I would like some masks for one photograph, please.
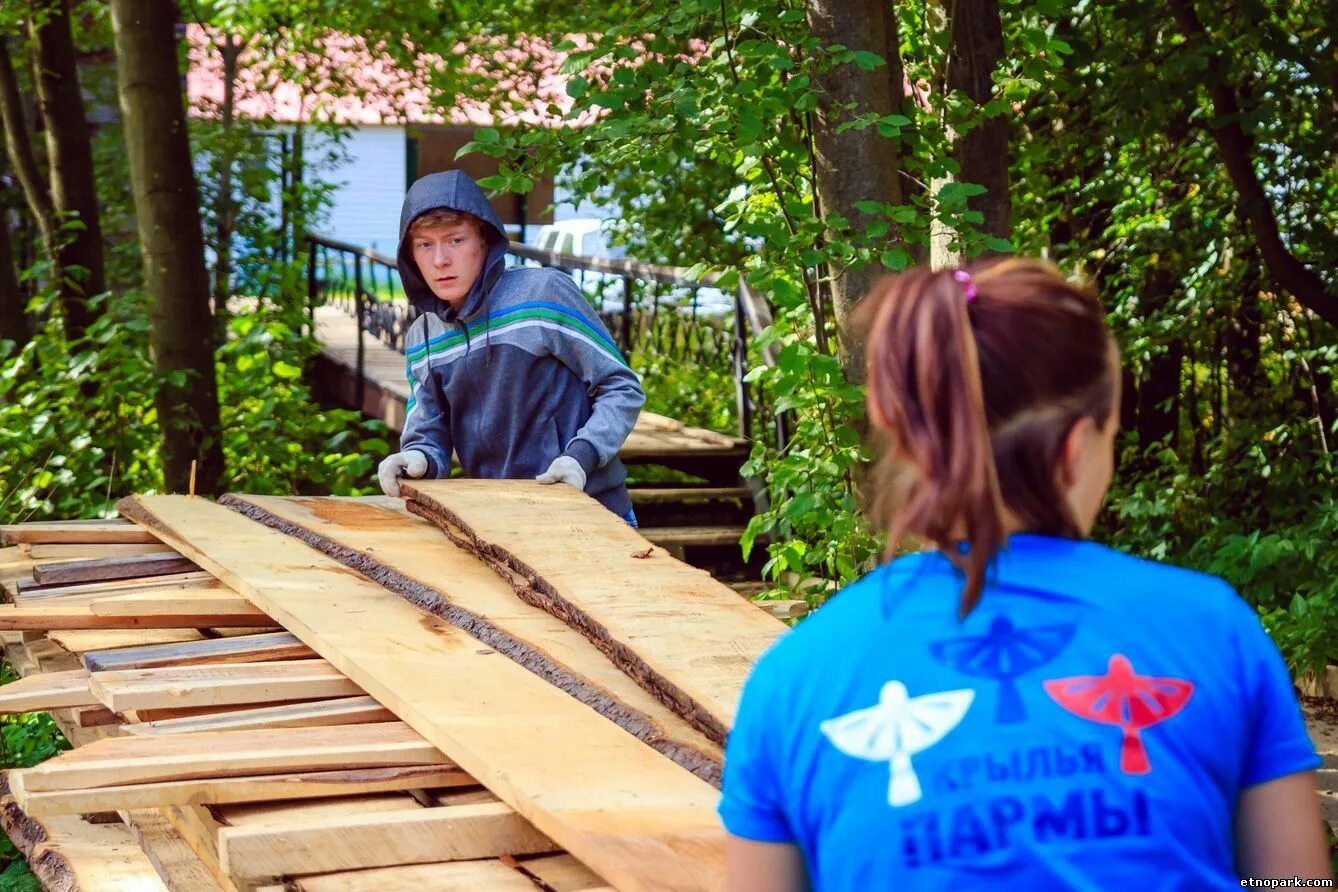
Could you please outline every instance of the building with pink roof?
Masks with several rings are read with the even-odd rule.
[[[408,183],[424,174],[457,167],[480,179],[498,172],[495,160],[475,153],[456,160],[456,154],[483,127],[580,127],[586,120],[567,118],[572,106],[561,67],[567,56],[540,40],[511,41],[486,57],[459,47],[453,57],[419,56],[412,71],[358,36],[333,33],[320,42],[320,53],[293,53],[277,59],[251,47],[241,50],[235,79],[234,116],[276,134],[277,151],[291,153],[299,124],[337,124],[341,130],[340,152],[346,160],[336,168],[315,172],[334,187],[329,217],[320,228],[340,240],[393,252],[401,202]],[[190,61],[186,90],[192,116],[220,118],[225,87],[222,35],[193,24],[185,29]],[[430,83],[435,66],[460,65],[466,73],[494,79],[505,98],[491,103],[464,96],[447,108],[431,101]],[[520,230],[550,221],[555,185],[551,176],[536,183],[529,196],[501,195],[493,203],[503,222]],[[304,161],[329,154],[319,135],[305,136]]]

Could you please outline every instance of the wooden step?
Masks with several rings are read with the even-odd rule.
[[[640,529],[640,534],[649,541],[664,548],[678,548],[692,546],[717,546],[738,545],[745,531],[743,526],[676,526],[674,527],[646,527]]]
[[[673,487],[669,488],[649,487],[628,489],[633,505],[675,504],[680,503],[731,499],[736,500],[751,500],[752,494],[748,487]]]

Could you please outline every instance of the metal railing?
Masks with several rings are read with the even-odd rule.
[[[733,379],[739,436],[751,437],[755,408],[753,391],[746,379],[749,335],[755,335],[771,320],[765,303],[742,286],[728,294],[714,289],[715,275],[697,281],[688,277],[686,269],[615,259],[582,257],[551,252],[512,242],[507,253],[513,264],[554,267],[572,274],[629,360],[637,353],[688,361],[726,373]],[[314,320],[315,307],[332,303],[358,320],[357,367],[357,405],[363,405],[366,334],[403,353],[407,331],[419,314],[404,297],[394,259],[375,250],[308,233],[307,299],[309,316]]]

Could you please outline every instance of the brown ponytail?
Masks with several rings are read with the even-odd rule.
[[[1051,266],[1034,260],[1006,259],[967,266],[969,282],[957,282],[952,271],[913,270],[880,283],[865,303],[872,316],[868,355],[868,408],[873,429],[885,440],[874,480],[874,514],[887,530],[889,557],[909,535],[940,548],[967,576],[959,613],[964,617],[979,601],[988,564],[1004,541],[1012,518],[1026,531],[1073,538],[1082,536],[1054,477],[1067,432],[1084,416],[1104,424],[1116,407],[1110,337],[1095,293],[1069,282]],[[963,541],[971,546],[964,556],[956,546]]]

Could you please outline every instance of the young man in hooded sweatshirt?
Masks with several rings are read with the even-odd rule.
[[[399,452],[382,461],[377,475],[385,494],[400,496],[399,477],[447,477],[453,449],[468,477],[496,479],[536,479],[542,483],[566,483],[590,494],[619,516],[636,525],[618,452],[633,428],[645,398],[636,374],[630,370],[603,324],[569,275],[549,268],[504,268],[508,240],[480,186],[459,170],[427,175],[413,183],[402,205],[397,262],[404,288],[413,306],[422,312],[407,332],[405,348],[411,392]]]

